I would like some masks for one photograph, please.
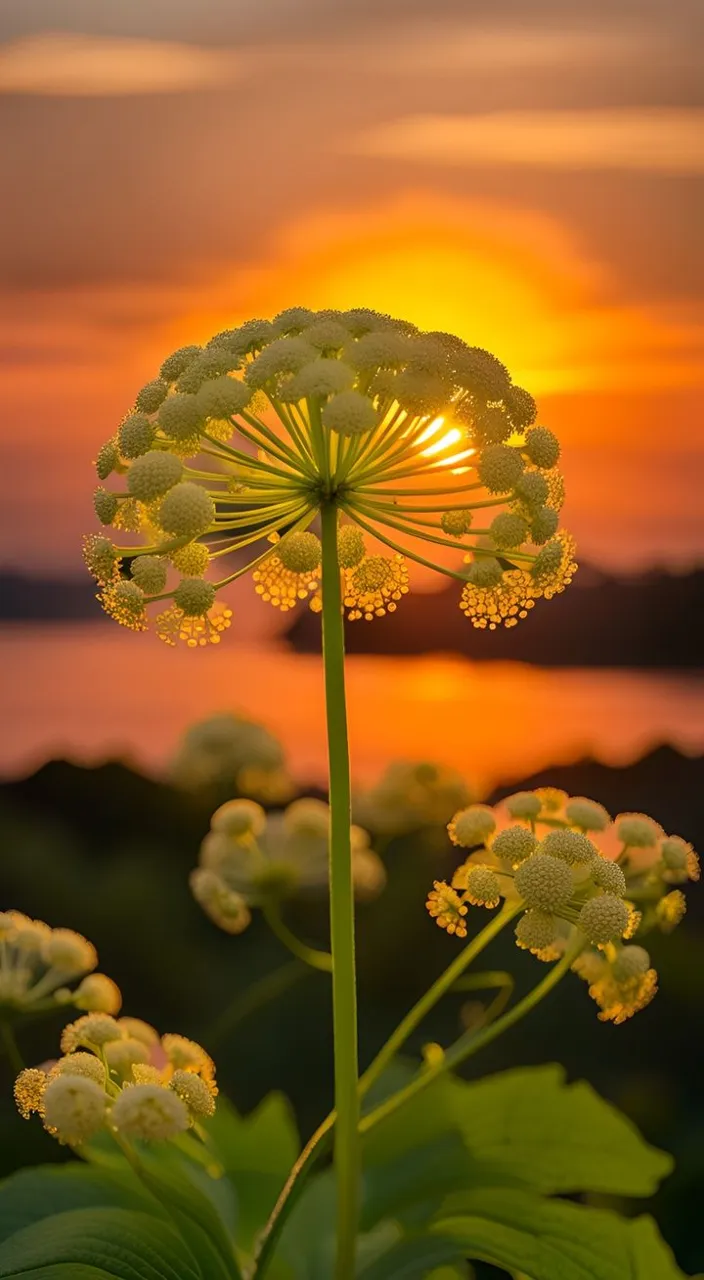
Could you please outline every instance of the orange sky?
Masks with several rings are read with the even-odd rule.
[[[570,28],[560,27],[554,5],[536,3],[532,28],[517,27],[513,5],[439,6],[432,29],[411,0],[390,5],[404,26],[380,25],[368,5],[345,2],[333,16],[302,0],[297,27],[277,4],[278,20],[247,27],[214,0],[202,4],[203,35],[194,37],[186,8],[176,3],[167,34],[160,4],[125,4],[107,25],[79,0],[64,4],[66,30],[57,33],[48,3],[37,0],[30,22],[22,5],[9,0],[0,52],[0,129],[7,186],[17,196],[4,211],[0,258],[5,287],[0,317],[4,370],[0,435],[4,562],[53,573],[79,568],[79,534],[90,525],[90,460],[168,351],[250,315],[269,315],[288,305],[376,307],[461,336],[495,351],[539,400],[542,421],[560,432],[570,495],[566,515],[586,558],[618,567],[692,563],[704,553],[700,492],[704,444],[701,422],[704,265],[696,256],[704,156],[687,2],[673,6],[664,44],[656,6],[644,5],[637,29],[628,25],[626,4],[576,6]]]

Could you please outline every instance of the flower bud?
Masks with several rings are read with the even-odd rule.
[[[214,1087],[192,1072],[179,1069],[174,1071],[168,1086],[185,1104],[192,1119],[198,1119],[212,1116],[215,1110]]]
[[[153,450],[135,459],[128,470],[126,481],[128,490],[132,496],[146,503],[151,502],[165,494],[180,481],[183,471],[183,465],[180,460],[172,454],[159,450]]]
[[[185,577],[199,577],[204,574],[210,562],[210,554],[207,547],[203,543],[191,542],[172,553],[170,557],[172,565]]]
[[[168,383],[175,381],[189,364],[200,355],[202,348],[194,344],[180,348],[173,353],[163,362],[160,371],[161,378]]]
[[[483,805],[473,805],[458,812],[448,825],[448,833],[453,844],[466,848],[471,848],[483,844],[492,835],[496,828],[496,820],[492,809]]]
[[[110,1042],[104,1047],[104,1053],[109,1069],[122,1080],[129,1080],[132,1074],[132,1067],[136,1064],[148,1064],[150,1057],[150,1050],[143,1042],[135,1038],[125,1036],[124,1038]]]
[[[139,1040],[152,1050],[159,1042],[159,1036],[156,1030],[152,1026],[141,1019],[127,1016],[123,1016],[118,1020],[120,1028],[125,1035],[131,1038]]]
[[[524,462],[519,451],[503,444],[493,444],[481,449],[477,469],[479,479],[488,491],[495,494],[507,493],[514,489],[524,471]]]
[[[629,911],[623,900],[611,893],[604,893],[585,902],[579,914],[578,926],[593,945],[604,945],[623,937],[629,926]]]
[[[107,1099],[103,1089],[95,1080],[77,1075],[60,1075],[49,1082],[44,1092],[42,1103],[43,1120],[45,1128],[65,1144],[80,1145],[95,1135],[104,1125],[106,1113]]]
[[[500,881],[498,876],[490,867],[479,865],[473,865],[467,871],[465,899],[473,905],[484,906],[488,908],[493,908],[497,906],[500,900]]]
[[[499,549],[507,549],[518,548],[525,541],[529,531],[528,523],[521,515],[511,512],[502,512],[493,519],[490,526],[490,534],[493,541]]]
[[[183,578],[174,592],[174,603],[183,613],[187,617],[200,617],[205,615],[214,603],[216,594],[214,586],[200,578]]]
[[[119,509],[119,499],[115,494],[111,493],[102,487],[98,487],[94,492],[93,501],[94,509],[97,517],[102,524],[108,526],[112,524]]]
[[[311,345],[299,337],[286,337],[276,339],[257,356],[245,371],[245,379],[251,389],[262,389],[270,386],[276,391],[280,385],[286,386],[285,379],[287,375],[295,375],[309,363],[317,357],[318,353]]]
[[[473,512],[469,510],[459,510],[449,510],[442,513],[440,518],[440,522],[443,532],[449,536],[456,537],[461,537],[467,534],[471,527],[473,520]]]
[[[543,545],[553,538],[557,531],[559,523],[559,513],[552,508],[544,506],[532,515],[530,523],[530,540],[536,545]]]
[[[538,845],[538,841],[531,831],[522,826],[509,826],[496,835],[491,846],[493,854],[513,867],[517,866],[533,855]]]
[[[590,864],[589,870],[592,881],[598,887],[613,895],[624,897],[626,893],[626,879],[622,868],[615,862],[599,856]]]
[[[178,537],[193,539],[206,532],[214,521],[215,515],[215,505],[209,494],[197,484],[187,481],[175,485],[166,495],[159,508],[158,519],[160,527],[166,532]]]
[[[78,1076],[92,1080],[103,1089],[105,1084],[106,1074],[104,1063],[94,1054],[78,1051],[67,1055],[59,1059],[52,1067],[49,1078],[54,1078],[65,1075]]]
[[[133,559],[131,565],[131,572],[132,578],[146,595],[156,595],[163,591],[167,580],[167,566],[165,560],[161,557],[153,555],[139,555]]]
[[[137,410],[147,414],[156,412],[166,397],[168,390],[168,384],[160,378],[147,383],[138,393],[135,402],[135,406]]]
[[[168,396],[159,410],[158,419],[159,426],[166,436],[180,444],[185,444],[197,438],[204,423],[205,415],[198,399],[194,394],[175,392]]]
[[[76,1007],[87,1012],[103,1013],[114,1015],[119,1011],[122,1001],[121,991],[114,981],[102,973],[93,973],[85,977],[77,989],[72,993],[71,1000]]]
[[[564,549],[562,544],[558,539],[554,538],[541,547],[530,569],[531,577],[538,583],[543,583],[554,577],[561,569],[564,557]]]
[[[378,423],[378,412],[369,398],[354,390],[339,392],[327,402],[322,412],[323,425],[329,430],[338,432],[339,434],[355,436],[372,431]]]
[[[660,851],[662,866],[662,876],[665,881],[671,883],[683,883],[687,880],[696,881],[700,879],[700,863],[699,858],[692,845],[677,836],[669,836],[660,844]]]
[[[116,440],[113,439],[108,441],[99,449],[95,464],[97,475],[100,480],[106,480],[114,471],[123,469],[120,465],[120,456]]]
[[[190,1122],[188,1110],[182,1099],[170,1089],[154,1084],[136,1084],[125,1088],[113,1105],[111,1116],[112,1123],[119,1134],[125,1137],[149,1141],[170,1139],[189,1128]]]
[[[319,538],[313,533],[306,531],[293,532],[285,536],[277,546],[277,554],[281,562],[286,569],[296,573],[310,573],[320,566],[322,558],[322,548]]]
[[[330,808],[326,802],[313,798],[306,797],[292,802],[284,812],[284,827],[291,833],[297,835],[328,840],[330,824]]]
[[[475,587],[488,589],[498,586],[503,578],[503,571],[500,563],[496,558],[483,555],[472,562],[466,573],[467,580]]]
[[[120,558],[116,548],[109,538],[99,535],[88,535],[83,542],[83,557],[88,570],[100,585],[105,585],[117,576]]]
[[[23,1119],[29,1119],[32,1113],[42,1111],[43,1099],[49,1078],[46,1072],[36,1068],[26,1068],[19,1073],[14,1085],[14,1099],[18,1110]]]
[[[341,526],[338,531],[338,562],[341,569],[351,569],[357,566],[364,557],[365,553],[364,535],[360,529],[354,525],[350,524]]]
[[[532,509],[535,513],[539,512],[547,501],[549,494],[549,487],[548,482],[541,472],[536,470],[526,470],[515,485],[515,494],[527,507]]]
[[[639,848],[650,848],[655,846],[663,833],[661,827],[652,819],[646,815],[637,813],[624,813],[619,815],[614,819],[616,834],[626,847]]]
[[[52,929],[42,948],[43,957],[48,965],[67,975],[76,975],[94,969],[97,964],[97,953],[95,947],[81,935],[69,929]]]
[[[579,866],[591,863],[598,856],[598,850],[591,840],[582,833],[564,829],[555,829],[545,836],[541,843],[540,848],[541,853],[560,859],[570,866]]]
[[[518,922],[515,929],[515,934],[518,946],[534,953],[542,951],[552,946],[558,937],[557,921],[554,915],[546,910],[530,909],[523,913]]]
[[[503,402],[508,416],[515,430],[523,430],[532,425],[537,415],[537,407],[534,399],[529,392],[519,386],[511,385],[503,396]]]
[[[581,828],[585,831],[592,831],[599,832],[605,830],[611,822],[611,817],[603,805],[583,797],[571,797],[565,806],[565,815],[568,821],[573,825]]]
[[[162,1047],[173,1067],[196,1072],[206,1079],[213,1080],[215,1073],[215,1065],[212,1059],[198,1043],[178,1034],[168,1033],[161,1037]]]
[[[99,1013],[89,1013],[66,1026],[62,1032],[60,1044],[62,1054],[68,1054],[80,1047],[86,1047],[92,1049],[99,1049],[110,1042],[121,1038],[122,1034],[120,1027],[115,1019],[110,1015]]]
[[[205,419],[228,420],[247,406],[252,398],[252,391],[246,384],[232,377],[226,375],[203,384],[196,397],[198,409]]]
[[[135,459],[151,450],[155,433],[155,429],[149,418],[143,413],[132,413],[124,420],[119,429],[118,434],[119,446],[122,456],[127,459]]]
[[[635,945],[621,947],[612,965],[612,974],[617,981],[622,982],[644,975],[650,968],[650,957],[648,953],[643,947]]]
[[[311,397],[322,399],[350,390],[355,380],[354,370],[341,360],[320,358],[306,365],[282,388],[281,397],[286,403],[293,403]]]
[[[560,446],[557,437],[545,427],[534,427],[527,432],[525,449],[531,461],[542,470],[549,470],[555,466],[560,456]]]
[[[516,890],[529,907],[549,912],[558,911],[568,903],[572,895],[573,889],[572,874],[568,865],[560,860],[540,852],[534,854],[519,866],[514,881]]]
[[[535,792],[527,791],[521,791],[510,796],[505,801],[506,807],[511,817],[518,819],[533,820],[537,818],[542,808],[541,800]]]
[[[221,878],[213,871],[199,866],[190,873],[189,884],[194,898],[214,924],[228,933],[235,935],[245,931],[251,920],[251,914],[244,898],[240,893],[230,889]]]
[[[211,829],[234,839],[240,839],[244,837],[258,837],[264,831],[266,824],[266,813],[260,805],[250,799],[236,799],[227,802],[218,808],[212,816],[211,821]]]

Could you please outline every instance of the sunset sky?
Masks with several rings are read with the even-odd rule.
[[[50,574],[80,572],[80,534],[91,527],[91,459],[167,352],[251,315],[270,315],[287,305],[377,307],[492,349],[539,399],[542,422],[561,434],[570,498],[566,514],[586,558],[610,567],[687,566],[702,558],[704,259],[701,250],[704,126],[700,57],[704,12],[700,0],[575,0],[456,0],[263,0],[245,5],[238,0],[3,0],[0,18],[0,161],[2,168],[0,345],[3,353],[0,474],[4,563]]]

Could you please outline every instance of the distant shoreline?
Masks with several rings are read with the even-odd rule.
[[[572,588],[552,601],[549,611],[540,601],[525,622],[509,630],[479,631],[461,614],[454,585],[432,596],[413,592],[403,600],[397,612],[374,624],[357,621],[346,626],[348,653],[405,656],[441,654],[467,657],[476,662],[515,661],[541,667],[623,668],[696,672],[704,668],[704,568],[681,575],[658,572],[620,579],[585,565]],[[96,587],[90,580],[33,578],[18,572],[0,572],[0,625],[86,623],[103,625],[106,621],[96,598]],[[296,652],[312,654],[320,649],[320,618],[303,608],[296,613],[283,637]]]

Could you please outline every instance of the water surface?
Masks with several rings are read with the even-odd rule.
[[[227,636],[220,646],[194,652],[182,648],[167,649],[151,635],[136,636],[104,624],[19,625],[0,628],[0,662],[4,732],[0,737],[0,773],[16,776],[59,754],[87,763],[118,755],[146,769],[161,770],[187,724],[219,709],[235,709],[262,720],[282,738],[298,778],[323,781],[325,774],[324,713],[320,662],[315,656],[294,654],[273,637],[239,643]],[[435,655],[417,658],[354,656],[349,659],[348,685],[353,771],[358,780],[370,780],[391,758],[430,758],[455,765],[482,786],[527,774],[549,764],[568,763],[590,752],[608,764],[626,764],[663,741],[690,753],[704,752],[704,677],[618,670],[540,669],[516,663],[473,663],[463,658]]]

